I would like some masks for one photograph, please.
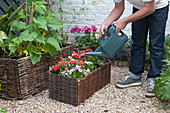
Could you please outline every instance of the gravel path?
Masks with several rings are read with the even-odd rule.
[[[102,89],[97,92],[83,103],[82,102],[80,106],[75,107],[71,105],[52,100],[48,98],[48,90],[44,91],[41,93],[31,97],[25,100],[14,100],[16,101],[4,100],[0,99],[0,107],[4,109],[7,113],[53,113],[60,112],[73,113],[77,112],[84,113],[90,112],[88,113],[102,113],[106,112],[111,113],[170,113],[170,109],[163,110],[163,109],[159,110],[157,110],[165,104],[156,98],[146,98],[144,95],[146,87],[146,82],[145,78],[146,76],[146,72],[144,73],[142,78],[143,84],[142,86],[136,87],[131,87],[124,89],[119,89],[115,87],[114,83],[125,75],[129,73],[128,68],[126,68],[112,67],[111,84],[109,84]]]

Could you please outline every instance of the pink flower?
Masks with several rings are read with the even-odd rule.
[[[81,31],[81,28],[78,27],[74,27],[76,28],[72,28],[70,31],[72,32],[70,33],[79,32]]]
[[[91,26],[93,32],[95,32],[97,29],[98,28],[94,25]]]
[[[93,30],[89,27],[85,26],[83,29],[84,32],[85,30],[85,33],[91,33],[91,30]]]
[[[97,30],[97,27],[94,25],[92,25],[91,28],[95,30]]]
[[[99,37],[99,34],[95,34],[96,39],[100,38]]]

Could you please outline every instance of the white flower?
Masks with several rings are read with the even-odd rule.
[[[70,59],[73,57],[69,56],[67,57]]]
[[[86,64],[89,65],[93,63],[89,61],[85,61]]]
[[[96,39],[100,38],[99,37],[99,34],[95,34]]]
[[[76,71],[77,70],[81,68],[81,66],[77,65],[75,67]]]
[[[74,70],[75,72],[75,69],[71,69],[70,72],[70,76]]]
[[[79,72],[82,72],[82,69],[78,69]]]
[[[90,71],[90,69],[87,69],[88,74]]]

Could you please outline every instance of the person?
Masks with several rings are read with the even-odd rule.
[[[101,37],[101,35],[103,35],[108,26],[112,24],[116,25],[116,31],[114,31],[120,33],[120,30],[124,29],[128,23],[132,22],[132,43],[133,41],[131,52],[131,59],[129,68],[130,74],[126,75],[122,80],[116,82],[115,85],[120,88],[125,88],[131,86],[138,86],[142,85],[141,78],[142,74],[144,71],[145,56],[146,44],[148,34],[149,32],[149,46],[150,56],[151,66],[149,71],[147,75],[147,81],[148,85],[145,94],[145,96],[151,97],[155,96],[153,92],[153,91],[155,84],[153,78],[160,76],[161,71],[163,63],[162,60],[163,60],[164,48],[165,33],[166,23],[168,16],[169,4],[168,0],[126,0],[129,2],[133,5],[133,13],[125,18],[119,19],[122,14],[123,14],[125,7],[125,1],[123,0],[114,0],[115,4],[115,6],[109,15],[106,19],[102,24],[99,32]]]

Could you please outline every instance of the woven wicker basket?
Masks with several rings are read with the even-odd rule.
[[[46,55],[48,54],[43,54],[40,62],[39,62],[34,65],[32,65],[32,64],[29,57],[27,57],[19,59],[14,59],[0,58],[0,81],[1,85],[0,96],[1,97],[8,99],[22,99],[27,98],[32,95],[36,94],[48,88],[49,82],[48,84],[49,71],[48,73],[49,68],[54,62],[53,58],[54,56],[56,62],[57,60],[57,58],[63,55],[69,56],[74,48],[74,45],[70,45],[63,48],[62,47],[62,52],[58,51],[56,53],[53,57]]]
[[[75,106],[80,105],[81,102],[83,102],[91,96],[97,91],[102,88],[108,83],[110,83],[111,66],[111,62],[110,61],[104,65],[96,70],[90,73],[86,76],[81,79],[76,79],[64,77],[57,74],[51,73],[50,72],[49,79],[49,97],[52,99],[66,103],[67,103],[71,104]]]

